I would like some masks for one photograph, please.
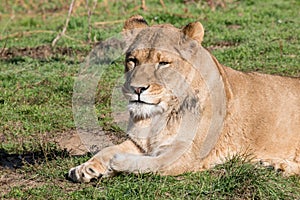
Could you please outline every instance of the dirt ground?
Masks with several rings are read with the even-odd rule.
[[[0,59],[4,60],[8,59],[12,59],[20,57],[28,57],[36,59],[45,59],[50,58],[56,56],[68,56],[73,57],[75,56],[81,60],[85,58],[88,53],[87,51],[82,51],[80,50],[67,47],[53,47],[45,45],[41,46],[34,47],[14,48],[6,48],[0,49]]]

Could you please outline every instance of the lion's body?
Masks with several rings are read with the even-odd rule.
[[[124,95],[129,99],[130,122],[128,130],[129,139],[120,145],[112,146],[102,150],[86,163],[70,170],[69,175],[73,181],[87,181],[100,175],[111,176],[118,172],[152,172],[167,175],[174,175],[190,171],[198,171],[210,168],[225,161],[225,159],[233,155],[247,153],[252,155],[256,161],[271,165],[288,173],[300,173],[300,79],[252,73],[243,73],[220,65],[216,59],[205,49],[201,45],[203,37],[203,29],[200,23],[190,24],[181,30],[168,25],[149,28],[141,17],[136,16],[129,19],[125,24],[125,30],[139,29],[136,33],[130,32],[129,36],[134,38],[127,51],[126,58],[126,82],[123,89]]]
[[[227,101],[227,115],[222,133],[223,137],[231,141],[219,141],[220,144],[231,144],[236,147],[230,151],[247,151],[253,154],[257,159],[271,164],[289,173],[300,173],[300,94],[300,79],[261,74],[257,73],[242,73],[228,68],[224,68],[228,84],[227,88],[230,89],[230,95]]]

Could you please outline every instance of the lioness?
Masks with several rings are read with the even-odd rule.
[[[254,73],[243,73],[221,65],[201,44],[204,34],[204,30],[200,22],[191,23],[180,29],[167,24],[163,25],[149,26],[142,16],[133,16],[126,21],[123,32],[130,41],[126,53],[125,73],[126,81],[123,87],[123,92],[129,103],[130,121],[128,129],[128,139],[123,143],[103,149],[89,160],[69,171],[69,178],[76,182],[87,182],[94,178],[112,176],[118,172],[141,173],[152,172],[164,175],[175,175],[187,172],[201,171],[212,167],[225,161],[226,157],[245,152],[254,155],[254,161],[270,165],[288,174],[295,173],[300,173],[300,79]]]

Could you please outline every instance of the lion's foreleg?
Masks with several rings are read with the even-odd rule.
[[[161,157],[144,156],[140,155],[130,154],[117,154],[115,155],[114,156],[112,160],[111,158],[110,167],[115,171],[122,172],[135,173],[139,173],[158,172],[161,167],[163,163],[161,160]]]
[[[169,174],[165,170],[171,167],[176,162],[181,162],[181,160],[188,151],[185,144],[171,144],[173,145],[163,147],[165,149],[161,149],[159,154],[149,155],[140,155],[127,153],[123,153],[115,154],[113,158],[111,159],[110,163],[110,167],[115,171],[119,172],[138,173],[148,173],[150,172],[162,174]],[[184,165],[184,163],[181,164]]]
[[[70,170],[68,174],[69,178],[75,182],[89,182],[91,179],[100,177],[101,176],[107,177],[112,176],[116,173],[115,172],[110,166],[110,160],[117,154],[124,153],[122,154],[129,153],[135,154],[137,155],[141,154],[140,150],[132,141],[128,140],[120,144],[105,148],[92,157],[91,159],[84,163],[78,166],[71,169]]]

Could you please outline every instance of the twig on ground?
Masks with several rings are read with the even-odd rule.
[[[86,8],[88,12],[88,31],[89,29],[88,34],[88,43],[91,43],[91,34],[92,28],[91,21],[91,17],[95,8],[96,8],[97,2],[97,0],[94,0],[93,6],[91,10],[88,4],[88,1],[90,0],[86,0]]]
[[[126,20],[114,20],[116,21],[111,21],[99,22],[95,22],[94,25],[96,26],[101,25],[114,24],[118,23],[122,23]]]
[[[65,25],[63,28],[62,32],[60,32],[52,42],[52,47],[56,45],[57,41],[63,36],[64,36],[69,22],[70,18],[74,5],[75,0],[72,0],[72,1],[69,8],[68,14]]]
[[[147,11],[147,8],[145,0],[141,0],[141,8],[142,10]]]
[[[6,39],[3,47],[1,50],[0,55],[1,57],[4,52],[7,44],[7,40]]]
[[[165,9],[166,8],[165,4],[163,0],[160,0],[160,2],[163,8]]]
[[[90,0],[86,0],[86,7],[88,14],[88,43],[92,42],[91,41],[91,27],[92,29],[90,22],[91,22],[91,18],[92,12],[88,4],[88,1]]]
[[[65,34],[66,35],[62,35],[65,37],[71,40],[76,41],[82,44],[87,44],[85,42],[71,37]]]

